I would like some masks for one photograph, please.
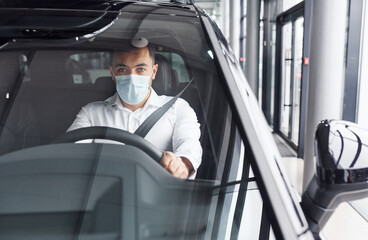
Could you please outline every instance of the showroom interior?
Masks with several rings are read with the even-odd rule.
[[[364,0],[237,0],[196,0],[195,3],[206,10],[222,31],[230,44],[264,113],[284,161],[286,169],[295,188],[300,193],[306,188],[315,171],[314,166],[314,134],[317,123],[324,119],[339,119],[357,123],[363,127],[368,127],[368,109],[366,105],[368,98],[368,69],[363,67],[368,64],[368,2]],[[325,235],[335,239],[363,239],[368,233],[361,230],[367,227],[368,217],[368,198],[340,205],[330,221],[335,223],[335,229],[329,229],[329,224],[324,228]],[[360,232],[354,231],[358,227]],[[347,222],[343,219],[352,219]]]

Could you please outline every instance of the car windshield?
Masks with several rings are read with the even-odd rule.
[[[1,106],[1,154],[32,146],[48,144],[67,130],[82,107],[88,103],[98,101],[104,101],[116,92],[109,68],[111,51],[122,49],[131,44],[132,39],[145,38],[156,51],[156,62],[159,66],[157,77],[153,83],[153,89],[160,95],[174,96],[187,85],[190,79],[195,79],[192,85],[184,92],[183,96],[195,110],[203,129],[208,128],[208,119],[203,116],[212,97],[210,93],[211,88],[219,89],[218,82],[212,80],[218,77],[210,50],[197,18],[152,14],[148,15],[138,13],[124,12],[119,17],[117,21],[105,32],[93,38],[83,41],[72,39],[62,43],[58,40],[22,39],[3,48],[1,52]]]
[[[51,239],[60,239],[64,236],[75,235],[103,239],[184,239],[221,238],[227,236],[252,238],[261,232],[262,200],[249,162],[252,154],[248,144],[240,135],[224,82],[224,76],[201,20],[192,8],[139,3],[141,4],[126,4],[117,18],[102,25],[88,25],[86,30],[68,31],[64,38],[62,29],[18,28],[12,41],[8,35],[2,38],[4,44],[0,50],[0,189],[2,203],[0,209],[0,231],[8,237],[19,237],[17,229],[24,229],[19,233],[42,238],[46,232]],[[112,78],[111,64],[114,52],[125,49],[138,39],[138,44],[145,41],[155,52],[155,62],[158,66],[156,76],[151,85],[157,95],[175,96],[186,87],[180,98],[186,101],[194,111],[199,124],[201,158],[192,180],[182,181],[173,177],[153,160],[152,154],[135,146],[95,141],[89,144],[74,144],[73,138],[63,143],[57,143],[57,139],[66,133],[83,107],[90,103],[102,103],[116,95],[116,86]],[[163,128],[155,137],[164,136],[171,123],[160,125],[161,118],[157,124]],[[159,153],[168,150],[157,142],[151,142]],[[256,204],[243,206],[246,201]],[[92,137],[88,134],[87,139],[104,137]],[[242,214],[246,212],[258,214]]]

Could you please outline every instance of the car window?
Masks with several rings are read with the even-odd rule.
[[[173,70],[176,71],[180,83],[188,83],[190,80],[186,66],[184,61],[182,57],[179,55],[175,53],[170,53],[160,52],[160,54],[166,57],[171,64]]]
[[[73,161],[73,154],[83,157],[86,152],[99,149],[94,158],[101,161],[89,167],[93,172],[87,174],[92,180],[95,175],[98,179],[85,186],[107,182],[106,193],[101,199],[102,203],[109,200],[123,208],[122,215],[116,215],[117,222],[125,224],[133,217],[135,226],[125,225],[119,231],[119,226],[113,226],[119,236],[131,236],[125,239],[149,239],[167,236],[172,239],[182,239],[180,233],[189,239],[240,239],[258,237],[265,233],[272,235],[267,211],[258,187],[260,179],[252,173],[251,163],[254,158],[248,142],[240,136],[236,115],[225,90],[223,75],[219,67],[199,18],[176,14],[166,15],[154,12],[160,9],[152,9],[152,13],[144,14],[136,9],[129,11],[130,4],[112,26],[106,31],[87,41],[76,41],[71,44],[61,44],[57,41],[33,39],[30,45],[21,42],[12,44],[0,50],[0,163],[9,162],[11,157],[17,155],[27,157],[27,153],[33,149],[49,149],[50,159],[58,162],[55,167],[64,165],[57,155],[64,153],[53,141],[65,133],[82,107],[92,102],[102,102],[115,94],[116,88],[110,74],[109,66],[112,51],[122,49],[131,43],[132,38],[145,37],[154,48],[156,55],[156,62],[159,66],[158,73],[151,87],[160,95],[174,96],[189,85],[181,97],[185,100],[195,112],[200,126],[200,141],[202,149],[202,162],[197,172],[196,180],[181,182],[168,178],[158,167],[156,175],[156,165],[150,165],[150,173],[142,163],[130,163],[137,158],[143,161],[150,161],[148,156],[124,146],[109,146],[113,144],[74,146],[79,144],[64,145],[71,151],[64,164],[78,164]],[[128,162],[126,168],[122,165],[115,169],[124,169],[115,178],[104,180],[107,169],[113,173],[115,168],[105,166],[102,161],[110,161],[110,166],[119,165],[119,157]],[[95,218],[101,220],[109,214],[100,214],[101,209],[108,211],[102,204],[102,208],[96,207]],[[115,188],[121,189],[121,199],[112,193]],[[109,232],[111,228],[104,226],[101,231]],[[179,210],[183,217],[176,216]],[[85,206],[90,206],[87,198]],[[89,228],[100,230],[98,226]],[[63,183],[55,179],[56,184]],[[123,173],[129,175],[126,179]],[[131,201],[127,205],[124,201]],[[53,215],[51,210],[47,214]]]
[[[110,54],[107,52],[95,52],[93,53],[79,53],[71,55],[66,61],[65,64],[66,71],[71,73],[74,84],[92,83],[94,84],[99,77],[106,76],[110,74],[109,70],[110,60]]]

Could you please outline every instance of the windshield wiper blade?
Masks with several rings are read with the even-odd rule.
[[[12,42],[15,40],[13,39],[9,40],[4,40],[6,41],[0,40],[0,50],[1,50],[6,47]]]

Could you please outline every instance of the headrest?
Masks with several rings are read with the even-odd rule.
[[[173,74],[171,64],[165,56],[158,54],[156,54],[155,59],[155,64],[158,64],[158,70],[155,78],[152,83],[152,88],[156,91],[158,95],[171,95],[176,92],[177,89],[173,89],[177,86],[176,82],[178,81],[177,76],[176,74]]]
[[[107,92],[113,94],[114,94],[116,87],[115,83],[112,78],[111,76],[104,76],[102,77],[98,77],[95,82],[94,87],[100,91],[103,92]]]

